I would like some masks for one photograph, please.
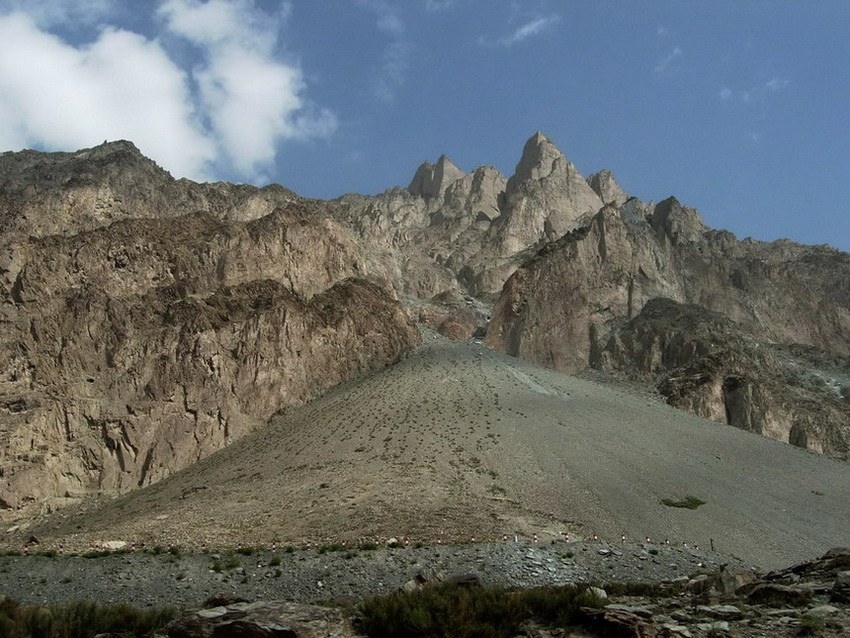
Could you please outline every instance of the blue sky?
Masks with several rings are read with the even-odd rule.
[[[0,0],[0,150],[71,150],[118,138],[130,139],[175,176],[256,183],[278,182],[306,196],[330,198],[351,191],[370,193],[408,183],[420,162],[446,154],[465,171],[489,163],[510,176],[528,136],[541,129],[585,175],[608,167],[627,192],[654,202],[672,195],[699,210],[709,225],[764,240],[786,237],[850,250],[850,4],[846,0],[806,2],[728,0],[705,1],[405,0]]]

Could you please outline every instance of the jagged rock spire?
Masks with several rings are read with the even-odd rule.
[[[442,154],[435,165],[425,161],[417,170],[413,179],[408,187],[408,191],[413,195],[428,198],[441,197],[450,184],[465,176],[465,173],[443,154]]]

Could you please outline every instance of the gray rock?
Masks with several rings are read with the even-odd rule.
[[[285,602],[259,602],[239,607],[228,606],[222,613],[218,609],[186,612],[167,626],[167,635],[171,638],[209,638],[217,636],[242,636],[254,638],[268,638],[286,636],[293,638],[353,638],[356,634],[340,609]]]
[[[840,571],[837,575],[830,592],[830,602],[847,604],[850,603],[850,571]]]
[[[731,621],[743,618],[743,614],[740,609],[732,605],[713,605],[709,606],[701,605],[697,607],[697,612],[703,615],[707,615],[718,619]]]

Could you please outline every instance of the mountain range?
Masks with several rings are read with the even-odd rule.
[[[18,532],[73,537],[77,526],[101,535],[184,536],[206,520],[211,537],[231,541],[250,527],[262,538],[381,533],[480,535],[522,531],[707,536],[725,543],[726,549],[769,564],[817,552],[824,544],[840,544],[850,479],[850,255],[826,246],[758,242],[706,227],[696,211],[671,197],[657,204],[628,196],[606,170],[585,179],[547,137],[538,132],[527,141],[512,177],[485,166],[466,174],[445,156],[417,168],[409,185],[372,196],[352,194],[330,201],[303,199],[285,188],[177,181],[124,140],[70,153],[0,153],[0,321],[0,515]],[[708,496],[704,511],[680,513],[658,503],[695,492]],[[68,513],[93,496],[127,495],[77,520]],[[295,515],[274,525],[260,524],[282,508]],[[753,482],[750,498],[732,494],[743,479]],[[783,511],[764,541],[753,541]]]

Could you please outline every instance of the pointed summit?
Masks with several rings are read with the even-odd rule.
[[[511,181],[518,182],[530,179],[539,180],[551,174],[555,167],[555,163],[560,159],[566,159],[561,151],[542,132],[538,131],[525,142],[522,156],[516,167],[514,176]]]
[[[584,219],[598,211],[604,204],[564,155],[545,135],[538,131],[525,142],[522,156],[513,175],[507,182],[500,220],[499,237],[500,250],[505,254],[514,254],[541,240],[551,241],[572,230]]]
[[[413,195],[428,198],[441,197],[450,184],[465,176],[465,173],[443,154],[442,154],[435,165],[428,162],[423,163],[417,170],[407,190]]]

